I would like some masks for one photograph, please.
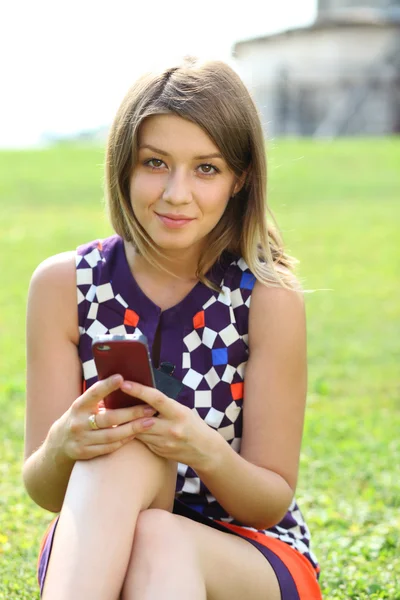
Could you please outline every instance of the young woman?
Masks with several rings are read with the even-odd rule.
[[[232,69],[223,63],[187,60],[180,66],[141,78],[128,92],[111,127],[106,155],[106,193],[114,236],[47,259],[33,274],[28,303],[28,357],[25,486],[36,504],[60,515],[51,524],[43,540],[39,558],[39,580],[44,600],[107,600],[201,600],[319,600],[318,566],[309,546],[309,532],[294,497],[296,487],[306,394],[306,339],[303,297],[276,231],[266,220],[266,172],[264,142],[258,114],[246,88]],[[97,334],[141,332],[147,336],[154,369],[166,361],[175,366],[173,376],[183,384],[176,400],[159,391],[124,379],[119,374],[98,382],[90,343]],[[118,388],[146,402],[135,407],[104,410],[103,397]]]

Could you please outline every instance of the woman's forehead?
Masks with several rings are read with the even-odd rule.
[[[177,115],[169,114],[164,115],[156,115],[146,118],[140,127],[138,135],[138,145],[139,149],[145,146],[151,146],[170,154],[183,152],[186,154],[190,154],[194,157],[208,156],[211,154],[218,154],[222,157],[218,148],[214,142],[200,126],[192,122]]]

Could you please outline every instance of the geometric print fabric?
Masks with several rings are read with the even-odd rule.
[[[242,413],[245,373],[248,354],[248,316],[252,292],[256,280],[243,259],[232,259],[224,269],[220,282],[221,292],[215,292],[202,284],[180,305],[177,313],[166,310],[164,316],[154,313],[154,308],[137,286],[126,262],[121,237],[113,236],[105,240],[92,242],[77,249],[76,260],[77,299],[80,336],[79,350],[85,388],[89,387],[98,379],[91,349],[93,336],[109,333],[115,334],[142,333],[151,341],[154,330],[165,321],[167,331],[171,331],[167,319],[171,320],[175,332],[180,322],[184,323],[180,338],[170,344],[171,362],[177,366],[174,375],[183,382],[183,390],[177,400],[190,407],[211,427],[220,433],[236,452],[240,451],[242,428]],[[237,525],[247,530],[257,531],[234,520],[215,499],[189,466],[179,463],[176,493],[177,497],[208,517]],[[278,525],[258,532],[281,540],[298,550],[316,566],[317,562],[310,549],[310,533],[294,499],[286,515]]]

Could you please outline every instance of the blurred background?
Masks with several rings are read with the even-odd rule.
[[[24,491],[21,480],[25,401],[25,312],[29,280],[36,266],[47,257],[112,233],[104,212],[103,185],[104,146],[109,125],[128,87],[144,71],[174,62],[187,54],[225,60],[242,76],[258,105],[265,134],[269,176],[269,201],[290,252],[300,260],[298,273],[305,289],[308,324],[309,392],[297,498],[312,533],[313,550],[321,562],[323,598],[347,600],[381,599],[400,600],[400,437],[400,238],[400,0],[282,0],[278,3],[247,0],[243,5],[221,0],[208,4],[191,4],[178,0],[137,4],[126,0],[105,1],[73,0],[67,3],[16,0],[0,8],[0,276],[0,599],[38,599],[35,566],[41,536],[52,516],[33,504]]]

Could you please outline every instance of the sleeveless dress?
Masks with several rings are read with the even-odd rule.
[[[211,427],[218,431],[236,452],[240,452],[242,425],[243,392],[246,363],[248,358],[248,318],[252,291],[256,280],[243,259],[226,253],[210,271],[207,276],[223,290],[219,293],[199,282],[179,304],[163,311],[145,295],[134,279],[127,261],[122,237],[114,235],[104,240],[97,240],[79,247],[76,253],[77,296],[80,338],[79,349],[85,390],[98,380],[91,347],[93,337],[102,334],[142,333],[147,337],[150,354],[157,330],[160,335],[160,350],[159,363],[168,362],[174,365],[173,376],[184,384],[176,400],[193,410]],[[174,512],[223,531],[244,537],[262,552],[274,569],[280,583],[282,600],[309,600],[321,598],[318,584],[319,566],[310,548],[310,534],[297,503],[293,500],[284,518],[276,526],[261,531],[244,525],[228,514],[189,466],[179,463],[177,479]],[[51,525],[43,540],[39,558],[39,581],[42,588],[50,552],[56,521]]]

